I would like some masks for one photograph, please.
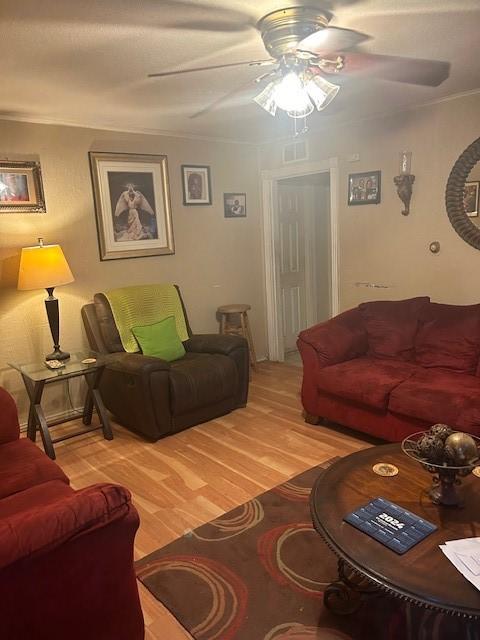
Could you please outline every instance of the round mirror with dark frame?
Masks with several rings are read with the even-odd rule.
[[[448,216],[453,227],[460,237],[476,249],[480,249],[480,219],[479,214],[480,180],[480,161],[480,137],[464,150],[455,163],[448,178],[445,197]]]

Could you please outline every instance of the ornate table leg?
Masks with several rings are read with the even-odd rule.
[[[378,589],[367,580],[353,570],[342,559],[338,559],[338,580],[330,584],[325,591],[323,601],[326,608],[332,612],[341,615],[349,615],[357,611],[365,598],[370,595],[374,595],[378,593]]]

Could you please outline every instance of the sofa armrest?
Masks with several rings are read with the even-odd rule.
[[[61,545],[69,540],[90,530],[105,526],[115,520],[125,517],[130,509],[130,493],[125,488],[115,485],[103,484],[92,486],[84,490],[78,491],[67,497],[51,503],[21,511],[2,519],[0,523],[0,570],[22,558],[30,557],[38,553],[47,552]]]
[[[249,352],[247,340],[243,337],[238,335],[212,334],[192,335],[184,344],[186,351],[195,353],[218,354],[229,357],[235,363],[238,379],[237,389],[234,402],[236,407],[243,407],[247,405],[249,382]]]
[[[19,424],[16,404],[13,398],[4,388],[0,387],[0,444],[4,444],[19,439]]]
[[[248,343],[244,337],[235,335],[213,334],[201,334],[192,336],[183,344],[187,352],[206,353],[215,353],[229,356],[237,349],[248,348]]]
[[[109,369],[135,375],[142,375],[164,370],[167,371],[170,369],[170,364],[166,361],[160,358],[144,355],[140,353],[136,353],[117,352],[100,356],[105,362]]]
[[[297,343],[300,353],[306,348],[311,348],[316,352],[318,363],[320,367],[328,366],[358,357],[365,354],[368,348],[367,334],[363,324],[359,308],[354,308],[339,315],[325,322],[300,332]]]

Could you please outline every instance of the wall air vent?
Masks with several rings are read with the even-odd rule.
[[[283,163],[286,164],[306,160],[308,159],[308,149],[307,140],[300,140],[288,144],[284,146],[283,151]]]

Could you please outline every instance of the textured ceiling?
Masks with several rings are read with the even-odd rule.
[[[215,70],[166,78],[148,79],[147,73],[257,59],[267,57],[259,34],[253,26],[268,11],[297,4],[310,4],[334,12],[333,25],[352,28],[370,34],[374,38],[360,46],[361,51],[446,60],[452,62],[451,77],[435,89],[362,78],[344,82],[339,95],[326,111],[308,118],[311,128],[395,110],[458,93],[480,88],[480,0],[342,0],[319,2],[284,2],[272,0],[189,0],[0,0],[0,41],[2,90],[0,94],[0,117],[130,130],[168,132],[254,142],[292,134],[292,119],[272,118],[250,101],[258,87],[248,88],[212,112],[196,118],[189,117],[224,94],[258,76],[261,71],[255,67]]]

